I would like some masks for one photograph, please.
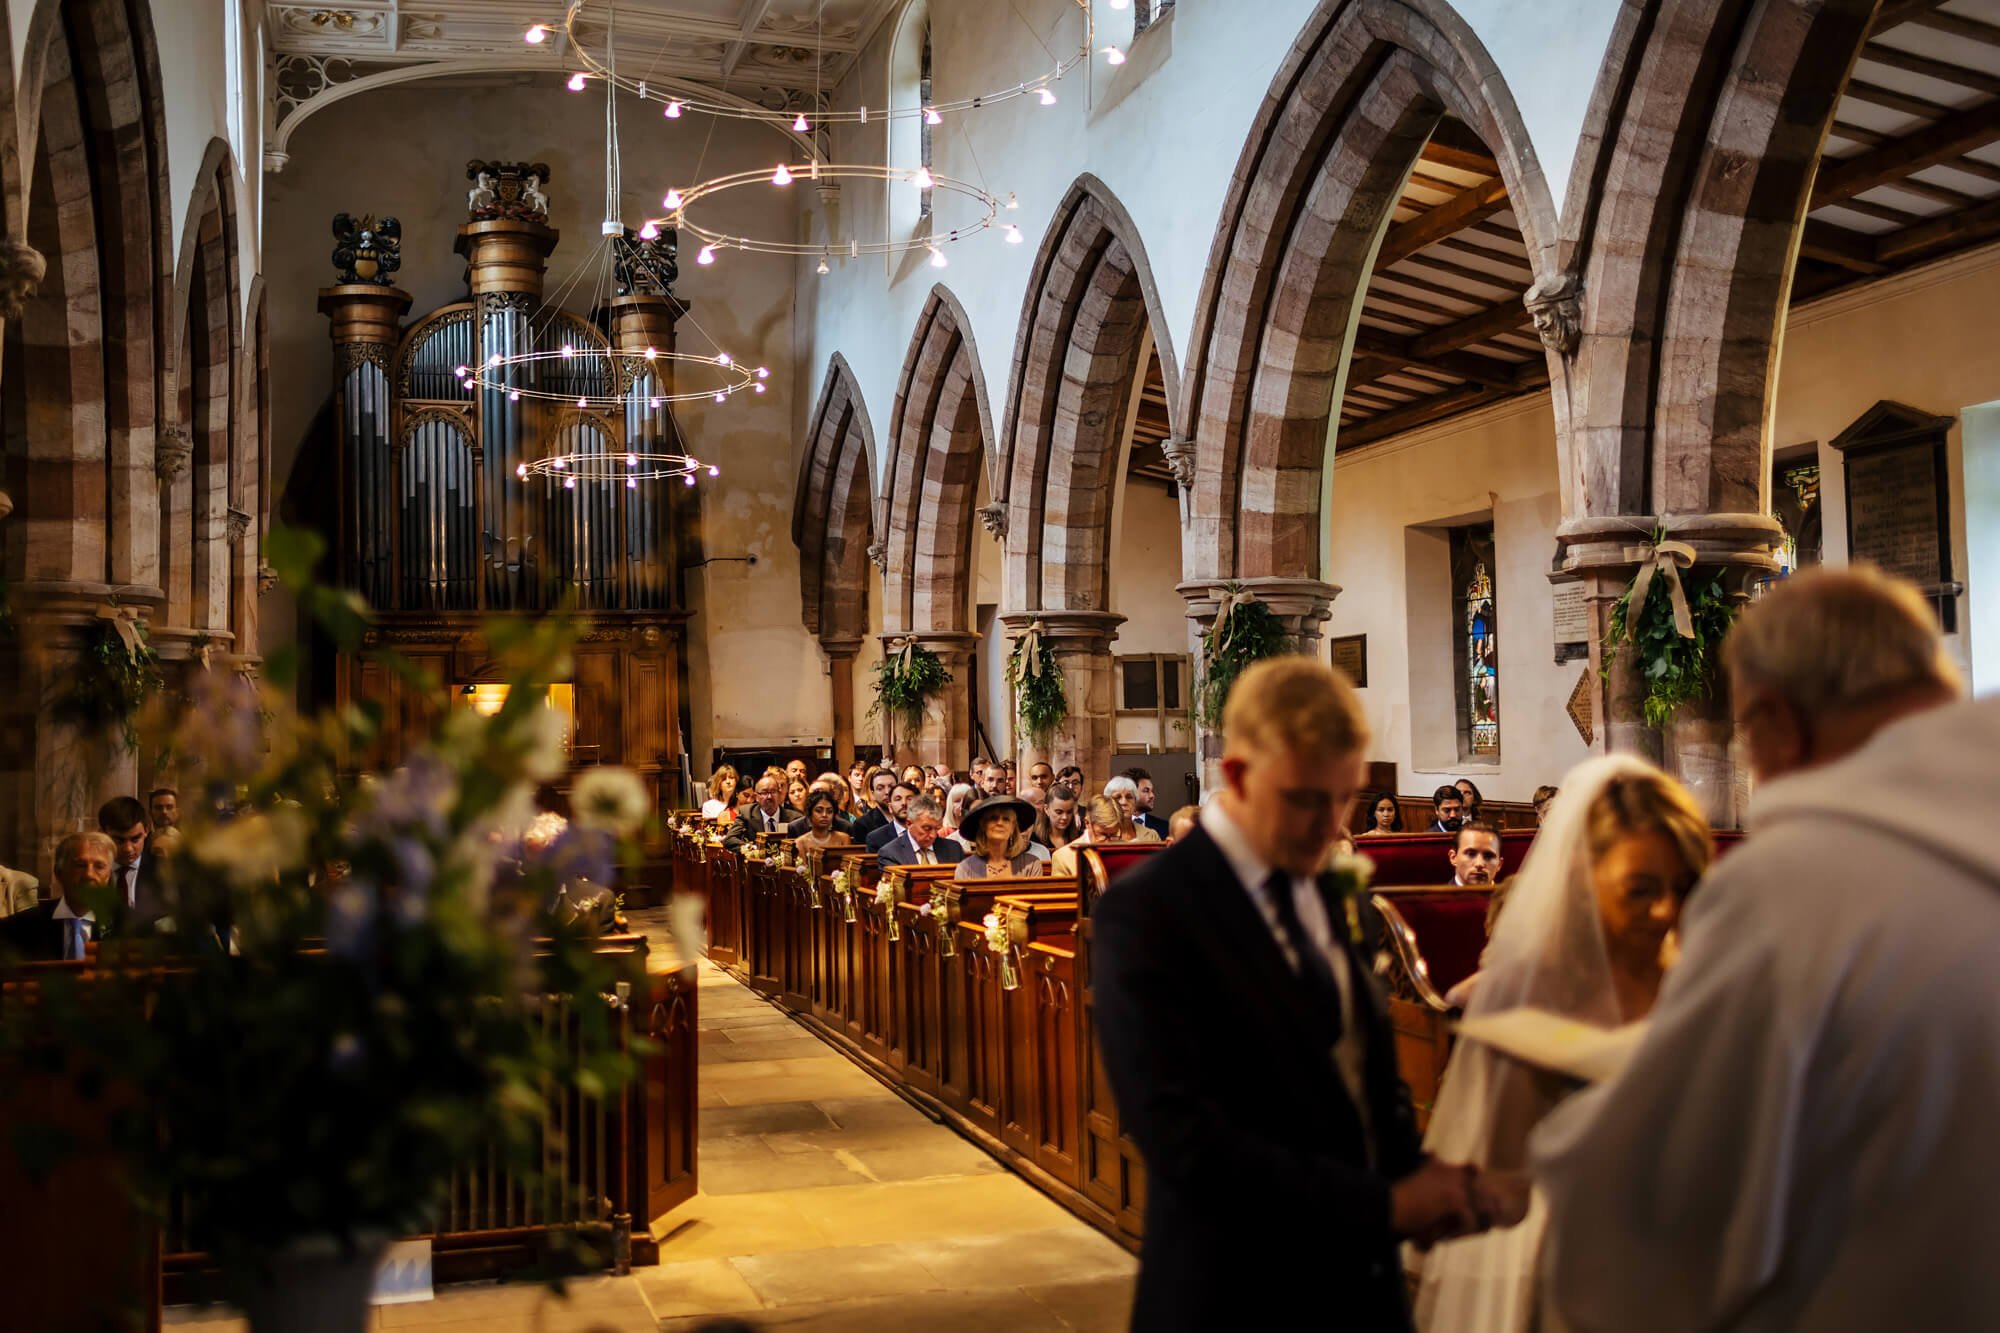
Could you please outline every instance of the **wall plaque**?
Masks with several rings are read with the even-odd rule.
[[[1895,403],[1882,402],[1831,443],[1843,456],[1850,561],[1868,561],[1916,584],[1936,605],[1945,632],[1956,631],[1956,586],[1952,582],[1946,435],[1954,418],[1931,416]]]
[[[1592,689],[1590,672],[1586,669],[1573,689],[1566,706],[1566,712],[1586,746],[1594,743],[1594,693]]]
[[[1584,583],[1580,580],[1553,584],[1553,626],[1554,660],[1557,664],[1587,658],[1591,628],[1590,612]]]
[[[1356,688],[1366,688],[1368,684],[1367,673],[1367,635],[1336,636],[1330,640],[1332,665],[1348,676]]]

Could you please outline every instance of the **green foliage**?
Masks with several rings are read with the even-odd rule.
[[[925,705],[951,682],[952,676],[937,654],[919,645],[908,649],[906,665],[904,651],[891,652],[876,667],[875,703],[871,707],[870,716],[885,713],[899,721],[911,732],[921,727]]]
[[[1231,606],[1226,622],[1222,617],[1203,635],[1199,677],[1194,696],[1194,719],[1199,726],[1212,730],[1220,729],[1224,707],[1235,681],[1248,666],[1260,660],[1296,651],[1296,644],[1267,605],[1254,601]],[[1227,590],[1233,595],[1239,590],[1232,584]]]
[[[1006,680],[1016,694],[1018,716],[1031,739],[1038,745],[1047,746],[1067,717],[1069,712],[1064,682],[1052,647],[1046,639],[1038,639],[1037,673],[1030,675],[1025,657],[1026,637],[1016,642],[1006,662]]]
[[[147,1208],[183,1198],[195,1242],[241,1273],[300,1238],[427,1230],[450,1179],[490,1160],[528,1186],[531,1207],[554,1211],[573,1169],[542,1143],[550,1106],[571,1095],[615,1096],[636,1070],[616,1011],[601,1000],[635,959],[614,960],[542,911],[559,881],[581,877],[607,885],[629,826],[578,818],[545,853],[515,841],[534,813],[533,790],[564,769],[562,720],[545,705],[548,683],[566,677],[576,625],[563,615],[489,626],[486,637],[507,667],[510,694],[495,716],[454,709],[394,772],[356,778],[352,769],[376,735],[374,718],[358,708],[301,716],[286,692],[226,671],[195,672],[180,716],[145,722],[180,777],[183,844],[161,867],[171,914],[156,933],[105,944],[89,985],[61,970],[39,979],[40,1003],[0,1005],[0,1063],[35,1068],[104,1103],[111,1129],[109,1152]],[[268,556],[305,606],[338,638],[353,626],[354,602],[311,581],[317,541],[274,531]],[[59,1129],[26,1119],[9,1132],[45,1166],[70,1151]],[[108,888],[98,919],[117,911]]]
[[[1719,663],[1717,653],[1733,622],[1734,605],[1724,589],[1724,570],[1703,575],[1683,574],[1682,580],[1695,638],[1681,637],[1674,621],[1670,590],[1664,577],[1653,578],[1630,645],[1625,637],[1630,619],[1630,588],[1613,606],[1602,656],[1603,673],[1607,681],[1615,657],[1629,646],[1635,651],[1645,686],[1643,713],[1648,727],[1663,729],[1683,703],[1710,697]]]
[[[54,706],[58,716],[84,729],[104,730],[117,725],[122,731],[127,750],[136,748],[138,739],[135,722],[143,705],[161,689],[163,679],[157,656],[147,643],[144,629],[134,626],[139,646],[129,651],[113,620],[99,617],[84,628],[84,651],[67,687]]]

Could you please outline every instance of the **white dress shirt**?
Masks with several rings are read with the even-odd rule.
[[[136,878],[143,856],[128,865],[115,866],[115,870],[118,878],[124,903],[128,909],[136,908]]]
[[[1374,1146],[1365,1087],[1366,1036],[1356,1019],[1352,977],[1346,952],[1339,943],[1314,876],[1291,876],[1293,898],[1303,929],[1322,954],[1340,991],[1342,1034],[1332,1052],[1333,1061],[1361,1119],[1372,1159]],[[1211,801],[1202,808],[1199,822],[1217,845],[1239,882],[1245,887],[1291,968],[1296,972],[1302,968],[1264,884],[1276,868],[1257,853],[1246,835],[1224,811],[1222,801]]]

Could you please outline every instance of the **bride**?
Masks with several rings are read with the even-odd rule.
[[[1566,777],[1498,918],[1467,1008],[1467,1017],[1530,1006],[1607,1029],[1638,1021],[1653,1008],[1682,902],[1711,860],[1713,840],[1706,820],[1676,781],[1630,756],[1614,755],[1585,762]],[[1497,1182],[1525,1180],[1527,1134],[1572,1086],[1564,1077],[1524,1065],[1475,1042],[1460,1042],[1450,1060],[1425,1140],[1425,1149],[1441,1160],[1472,1162]],[[1530,1191],[1520,1225],[1440,1245],[1422,1257],[1415,1320],[1424,1333],[1518,1333],[1547,1328],[1536,1299],[1536,1264],[1547,1212],[1539,1191]]]

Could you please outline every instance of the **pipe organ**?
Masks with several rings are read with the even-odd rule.
[[[657,481],[563,486],[516,469],[539,458],[685,451],[672,410],[673,363],[641,359],[647,347],[671,353],[682,306],[673,296],[673,238],[612,237],[611,294],[584,313],[543,304],[546,263],[560,237],[547,224],[546,165],[474,162],[467,223],[458,229],[455,249],[467,265],[468,296],[403,325],[413,298],[388,282],[399,265],[400,228],[390,219],[335,220],[337,283],[319,291],[319,309],[329,317],[335,365],[336,559],[341,579],[364,596],[377,615],[370,641],[393,646],[437,676],[436,691],[416,689],[362,654],[337,664],[339,699],[384,705],[383,732],[374,761],[393,764],[436,715],[498,679],[479,626],[491,617],[573,608],[590,620],[574,659],[573,763],[620,762],[648,775],[657,795],[676,796],[683,632],[678,555],[693,513],[687,488]],[[483,382],[468,388],[461,377],[480,366]],[[483,373],[495,355],[505,366]]]

